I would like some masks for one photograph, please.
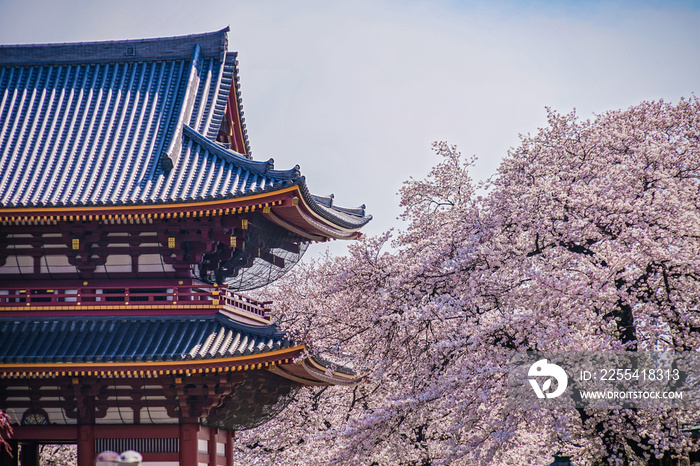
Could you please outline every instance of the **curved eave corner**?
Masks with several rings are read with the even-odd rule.
[[[269,220],[310,240],[322,241],[328,238],[339,239],[357,239],[360,235],[359,230],[372,219],[372,215],[365,215],[365,205],[355,208],[346,208],[333,205],[333,195],[325,197],[311,194],[298,165],[288,170],[275,170],[273,158],[266,161],[256,161],[249,159],[245,155],[225,148],[214,142],[187,125],[183,125],[183,136],[198,144],[201,148],[225,161],[261,176],[280,182],[284,186],[296,185],[299,191],[288,206],[295,207],[296,212],[292,216],[284,214],[285,207],[265,210],[265,214]],[[270,192],[279,191],[273,188]]]
[[[54,221],[80,221],[151,218],[173,218],[206,215],[226,215],[238,213],[260,211],[267,219],[308,240],[321,242],[330,239],[340,239],[351,240],[361,237],[360,229],[371,220],[371,216],[357,217],[356,223],[348,228],[326,215],[319,214],[313,207],[317,204],[313,198],[304,196],[303,181],[290,179],[277,188],[243,195],[218,196],[208,200],[194,199],[190,201],[153,203],[106,206],[94,206],[9,208],[0,206],[0,222],[14,224],[27,222],[37,224]],[[322,213],[330,209],[316,206]],[[249,164],[258,164],[262,163],[244,159]]]
[[[271,221],[312,241],[325,241],[329,239],[338,239],[351,240],[359,238],[361,234],[359,230],[372,219],[372,215],[365,215],[365,205],[355,208],[345,208],[332,205],[332,196],[326,197],[311,194],[306,184],[305,177],[301,176],[295,183],[298,193],[292,198],[290,203],[285,203],[281,206],[265,212],[265,216]]]
[[[325,386],[329,385],[348,386],[350,387],[358,385],[365,380],[365,376],[359,376],[353,372],[345,369],[338,369],[334,370],[330,365],[312,356],[305,352],[305,358],[291,364],[281,364],[273,366],[267,369],[280,376],[307,386]]]

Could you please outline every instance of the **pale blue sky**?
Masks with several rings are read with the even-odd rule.
[[[422,177],[437,160],[430,153],[430,142],[442,138],[458,145],[464,154],[479,156],[476,178],[490,177],[508,148],[518,144],[518,133],[532,132],[545,123],[545,105],[566,113],[574,108],[585,118],[609,109],[625,108],[648,99],[674,100],[697,93],[700,80],[700,3],[687,1],[593,2],[538,1],[514,2],[356,0],[351,2],[301,1],[132,0],[126,1],[81,0],[0,0],[0,44],[111,40],[188,34],[217,30],[230,25],[230,50],[238,50],[245,116],[255,159],[275,158],[277,168],[284,169],[299,163],[314,193],[335,194],[337,204],[354,205],[364,203],[375,218],[365,230],[372,235],[397,225],[398,206],[397,189],[408,176]]]

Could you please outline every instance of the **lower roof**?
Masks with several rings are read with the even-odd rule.
[[[261,326],[244,324],[225,314],[220,312],[210,315],[118,316],[84,318],[77,316],[55,317],[12,317],[0,318],[0,378],[52,378],[61,376],[95,375],[106,377],[127,377],[263,369],[273,370],[282,377],[307,385],[356,385],[364,379],[345,368],[328,369],[332,365],[309,355],[306,345],[296,345],[273,325]]]
[[[257,327],[237,322],[221,313],[211,315],[171,316],[118,316],[85,318],[81,317],[25,317],[0,320],[0,364],[102,363],[182,361],[224,358],[264,354],[293,346],[275,326]]]

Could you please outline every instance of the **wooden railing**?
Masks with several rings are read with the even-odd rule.
[[[78,306],[85,308],[112,306],[140,307],[163,306],[178,308],[197,306],[220,307],[254,314],[270,321],[269,302],[261,302],[234,292],[223,286],[198,284],[186,285],[160,284],[150,284],[122,286],[61,286],[48,288],[46,284],[30,287],[7,287],[0,284],[0,311],[4,308],[58,308],[66,306]]]

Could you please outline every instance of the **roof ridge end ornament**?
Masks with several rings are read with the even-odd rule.
[[[170,172],[174,166],[173,160],[169,155],[168,153],[164,152],[161,155],[159,163],[162,170],[166,174]]]
[[[228,52],[228,33],[230,30],[230,26],[228,25],[220,31],[218,31],[221,35],[221,49],[219,57],[220,61],[224,62],[225,56]]]

